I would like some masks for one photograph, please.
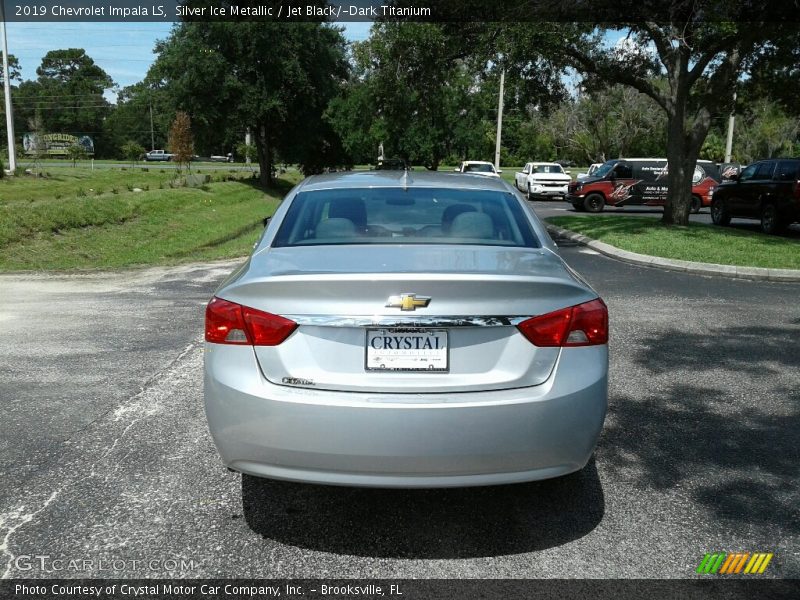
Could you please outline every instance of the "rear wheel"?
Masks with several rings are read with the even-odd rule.
[[[767,203],[762,207],[761,216],[761,228],[764,233],[769,234],[777,234],[781,233],[787,228],[787,224],[782,218],[775,204],[773,203]]]
[[[594,213],[598,213],[603,210],[605,205],[605,199],[601,194],[593,193],[586,196],[584,200],[584,209],[589,212]]]
[[[694,214],[699,213],[702,206],[702,202],[700,196],[692,196],[690,204],[690,212]]]
[[[715,225],[726,226],[730,224],[731,217],[722,199],[716,199],[712,201],[711,210],[711,216],[712,220]]]

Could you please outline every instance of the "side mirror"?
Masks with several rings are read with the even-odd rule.
[[[267,217],[263,218],[262,223],[263,221],[263,226],[266,228],[268,225],[271,219],[271,215]]]
[[[454,172],[460,172],[460,168],[459,167],[455,167],[457,168],[454,168]]]
[[[497,169],[496,172],[497,174],[501,174],[503,171],[499,169]]]
[[[568,170],[564,170],[564,173],[568,175],[571,175],[571,171],[567,169]]]

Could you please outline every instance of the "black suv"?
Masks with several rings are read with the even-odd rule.
[[[792,159],[772,159],[760,161],[749,165],[730,181],[721,183],[713,193],[711,205],[711,214],[713,222],[718,225],[728,225],[732,217],[760,219],[762,231],[769,234],[779,233],[786,229],[791,223],[800,221],[800,158]]]

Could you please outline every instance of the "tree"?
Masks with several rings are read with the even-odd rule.
[[[302,163],[317,153],[331,129],[323,127],[323,113],[346,77],[345,42],[339,29],[319,22],[287,23],[244,21],[240,22],[188,22],[179,24],[168,39],[157,47],[158,57],[149,75],[168,87],[179,108],[192,114],[196,128],[203,136],[213,132],[237,132],[242,135],[249,127],[256,147],[262,185],[272,185],[272,167],[277,156]]]
[[[565,24],[558,25],[564,37],[563,52],[590,80],[627,85],[650,97],[665,114],[667,122],[667,149],[669,190],[662,220],[666,224],[687,225],[691,198],[691,179],[702,145],[715,117],[730,112],[734,86],[747,65],[769,40],[780,37],[779,28],[775,23],[752,23],[767,20],[751,3],[678,2],[668,6],[669,16],[663,22],[647,21],[591,29],[585,25]],[[620,31],[628,33],[612,50],[606,46],[604,35],[610,31]],[[732,22],[714,22],[706,17],[710,11],[715,15],[725,14]]]
[[[134,141],[129,141],[121,146],[121,151],[125,159],[130,160],[132,167],[139,160],[140,160],[146,151],[142,145]]]
[[[800,124],[796,118],[789,116],[779,104],[766,99],[757,99],[737,121],[737,128],[735,148],[737,161],[750,162],[765,158],[793,155],[800,133]]]
[[[116,150],[121,148],[128,142],[134,142],[147,149],[160,149],[166,146],[169,129],[175,115],[175,101],[163,83],[146,77],[144,81],[122,88],[117,95],[117,104],[105,120],[103,128],[107,143]],[[151,114],[153,127],[151,131]]]
[[[173,161],[177,163],[179,172],[183,165],[188,165],[191,161],[194,150],[191,126],[191,119],[187,113],[179,111],[176,116],[170,129],[168,143],[168,147],[173,156]]]
[[[43,132],[89,135],[94,138],[96,151],[102,154],[108,147],[103,136],[105,119],[111,112],[111,106],[104,96],[105,91],[113,88],[114,84],[110,76],[90,58],[82,48],[48,51],[37,70],[37,79],[22,82],[13,92],[15,110],[16,130],[24,132],[28,123],[38,111],[41,116]]]
[[[8,57],[9,69],[11,76],[10,81],[21,81],[21,69],[17,57],[10,53]],[[5,75],[3,71],[2,60],[2,53],[0,50],[0,84],[4,84],[4,79]]]
[[[665,119],[653,101],[629,87],[617,85],[607,88],[586,92],[573,101],[566,101],[554,111],[549,119],[541,125],[547,129],[552,140],[563,143],[566,153],[558,152],[580,162],[603,162],[610,158],[629,156],[659,154],[666,136]]]
[[[75,167],[77,166],[77,161],[86,157],[87,156],[86,149],[80,144],[71,144],[66,151],[66,157],[72,161],[72,166]]]

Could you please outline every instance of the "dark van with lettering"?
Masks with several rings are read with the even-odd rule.
[[[667,159],[632,158],[628,159],[614,159],[606,162],[594,173],[593,177],[570,184],[566,200],[572,204],[576,211],[601,212],[606,205],[618,207],[633,205],[661,206],[665,204],[668,190],[667,177]],[[696,163],[693,179],[691,211],[697,213],[702,207],[711,205],[711,192],[720,181],[720,172],[716,164],[710,161],[701,160]]]

